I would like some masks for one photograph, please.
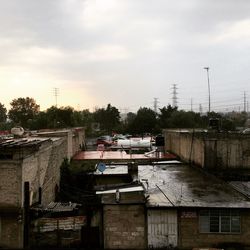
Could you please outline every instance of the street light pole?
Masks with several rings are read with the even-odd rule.
[[[211,104],[210,99],[210,87],[209,72],[209,67],[205,67],[203,68],[207,71],[207,75],[208,87],[209,101],[209,111],[208,112],[210,113]]]

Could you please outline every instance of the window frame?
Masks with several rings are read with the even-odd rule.
[[[241,230],[242,226],[241,217],[240,211],[237,209],[205,209],[199,211],[199,233],[206,234],[241,234]],[[234,220],[236,220],[236,224],[234,225],[233,226]],[[227,226],[229,226],[229,230],[226,229]],[[238,228],[236,232],[235,228]]]

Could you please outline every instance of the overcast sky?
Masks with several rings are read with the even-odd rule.
[[[200,103],[204,112],[208,107],[208,91],[207,76],[204,67],[209,67],[211,91],[211,109],[216,111],[235,110],[243,109],[244,90],[249,101],[250,90],[250,1],[246,0],[103,0],[44,0],[40,1],[28,0],[0,0],[0,101],[8,108],[12,99],[20,97],[33,97],[43,110],[55,104],[54,87],[59,89],[58,106],[71,106],[77,109],[91,109],[97,106],[102,107],[110,103],[123,111],[136,111],[140,106],[153,107],[154,98],[158,98],[158,108],[172,103],[172,84],[178,84],[178,103],[180,108],[190,110],[192,98],[193,110],[198,111]]]

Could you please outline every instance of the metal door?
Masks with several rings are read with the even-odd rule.
[[[151,248],[160,248],[170,246],[176,247],[177,245],[177,211],[173,210],[155,210],[149,209],[147,214],[148,232],[148,247]]]

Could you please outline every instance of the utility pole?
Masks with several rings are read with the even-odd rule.
[[[211,102],[210,97],[210,86],[209,71],[209,67],[205,67],[203,68],[207,71],[207,75],[208,87],[208,91],[209,105],[208,111],[210,114],[211,106],[210,100]]]
[[[172,93],[173,95],[172,100],[172,104],[173,108],[174,108],[178,106],[177,103],[177,98],[178,100],[177,96],[178,92],[177,94],[177,84],[173,84],[173,88],[172,86],[173,92]]]
[[[193,110],[193,99],[191,97],[191,113]]]
[[[154,112],[157,113],[158,109],[158,98],[154,98]]]
[[[53,93],[55,97],[56,106],[57,108],[57,98],[59,95],[59,88],[53,88]]]

